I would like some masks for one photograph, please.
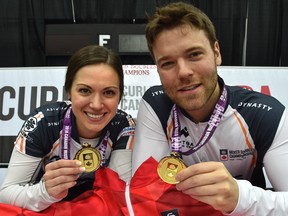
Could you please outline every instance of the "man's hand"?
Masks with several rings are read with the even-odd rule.
[[[196,164],[192,165],[178,173],[176,177],[177,180],[180,181],[176,186],[177,190],[181,191],[202,202],[209,204],[217,210],[227,213],[232,212],[236,207],[238,201],[239,191],[237,183],[233,178],[229,172],[225,167],[223,163],[219,162],[203,162]]]

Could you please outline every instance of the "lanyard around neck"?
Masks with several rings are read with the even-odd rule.
[[[71,119],[72,113],[71,114],[72,107],[69,107],[65,114],[63,124],[62,134],[61,153],[61,158],[64,159],[70,159],[71,138],[72,127],[72,123]],[[111,132],[107,131],[103,140],[101,144],[98,149],[100,151],[102,158],[102,160],[101,165],[106,163],[106,157],[105,157],[108,141],[109,135],[110,137],[110,133]],[[101,139],[99,139],[99,142],[101,142]]]
[[[179,116],[179,112],[178,108],[175,103],[173,107],[173,109],[172,107],[173,117],[173,127],[171,143],[171,149],[173,152],[177,152],[182,154],[185,155],[189,155],[195,152],[202,147],[209,141],[219,124],[222,117],[224,113],[227,102],[227,88],[224,84],[223,89],[221,94],[216,104],[212,114],[202,135],[200,139],[196,145],[189,150],[185,152],[181,151],[182,147],[181,142],[181,128]]]

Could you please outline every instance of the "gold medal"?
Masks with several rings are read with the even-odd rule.
[[[100,166],[102,158],[100,152],[95,148],[91,147],[91,145],[87,143],[84,143],[82,146],[83,148],[79,150],[76,154],[74,159],[81,161],[86,170],[84,171],[88,172],[91,172],[97,170]]]
[[[171,184],[177,184],[178,182],[175,178],[177,173],[181,171],[182,169],[186,168],[186,166],[181,158],[175,155],[176,154],[171,154],[171,156],[167,156],[161,159],[158,165],[157,170],[159,177],[165,182]]]

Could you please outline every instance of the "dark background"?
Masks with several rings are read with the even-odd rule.
[[[52,54],[47,52],[51,47],[47,46],[52,43],[56,48],[63,45],[53,41],[47,42],[48,29],[49,25],[59,25],[111,24],[129,24],[146,26],[146,14],[153,14],[157,6],[176,1],[168,0],[0,0],[0,67],[65,66],[72,53],[67,51],[60,54]],[[288,0],[191,0],[187,1],[205,11],[215,25],[222,56],[222,65],[227,66],[288,66]],[[120,53],[124,64],[136,65],[141,64],[154,64],[148,53]],[[0,165],[9,161],[10,155],[15,137],[0,137],[1,146],[0,151]],[[73,44],[68,44],[67,49],[74,49]]]
[[[0,67],[52,66],[66,65],[69,55],[53,56],[47,56],[45,49],[47,45],[45,41],[47,26],[51,24],[146,24],[146,13],[150,14],[154,13],[156,7],[171,2],[176,2],[171,0],[0,0]],[[220,45],[223,61],[222,65],[237,66],[288,66],[288,44],[287,40],[288,36],[288,0],[191,0],[186,2],[192,3],[207,13],[215,25]],[[122,54],[123,64],[153,64],[149,55],[136,55]],[[247,31],[245,31],[245,25],[247,16]]]

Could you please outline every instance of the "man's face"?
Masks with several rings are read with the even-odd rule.
[[[218,99],[220,91],[217,80],[217,65],[221,65],[221,57],[219,47],[216,41],[212,50],[208,39],[203,30],[192,28],[187,25],[185,25],[161,32],[156,39],[153,46],[153,52],[162,84],[168,96],[180,107],[193,117],[197,113],[205,114],[202,110],[211,110]]]

